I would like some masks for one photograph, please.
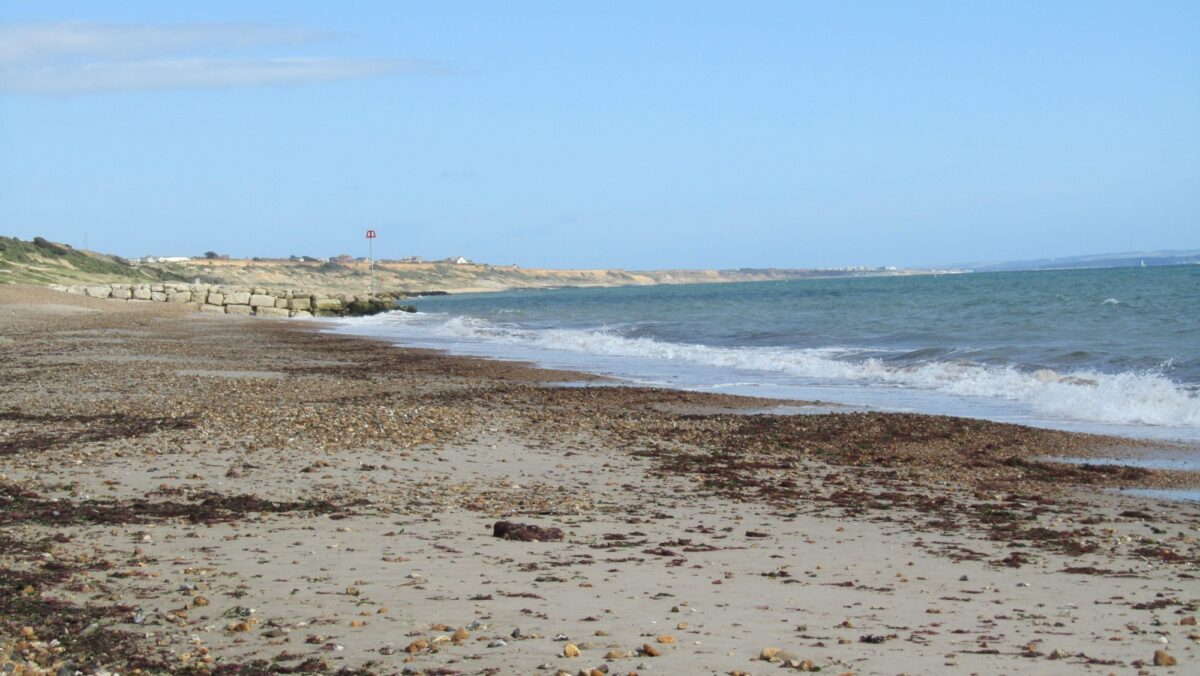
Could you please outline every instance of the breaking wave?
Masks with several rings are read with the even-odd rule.
[[[501,327],[476,318],[456,317],[422,328],[440,338],[504,343],[530,348],[626,358],[645,359],[776,374],[807,381],[831,381],[871,386],[914,388],[964,396],[999,398],[1024,403],[1043,415],[1093,422],[1200,427],[1200,396],[1154,371],[1107,373],[1085,370],[1064,373],[1047,369],[1034,370],[953,360],[931,360],[900,365],[875,358],[855,358],[857,350],[835,347],[809,349],[752,347],[725,347],[667,342],[644,337],[629,337],[612,330],[546,329],[536,330]]]

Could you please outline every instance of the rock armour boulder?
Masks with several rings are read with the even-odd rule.
[[[394,296],[381,297],[349,294],[329,295],[315,294],[306,290],[253,288],[205,284],[158,283],[154,284],[127,284],[52,286],[56,290],[96,298],[113,299],[131,302],[154,302],[187,303],[206,313],[301,318],[364,315],[394,310],[414,311],[413,307],[396,305]]]

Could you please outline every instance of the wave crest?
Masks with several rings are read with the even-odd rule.
[[[436,334],[446,338],[494,341],[543,349],[617,357],[671,361],[704,366],[782,374],[807,381],[840,381],[866,385],[917,388],[964,396],[999,398],[1024,403],[1041,414],[1093,422],[1200,427],[1200,398],[1158,372],[1103,373],[1089,370],[1061,373],[1047,369],[1028,371],[1009,366],[990,366],[966,361],[932,360],[916,364],[889,364],[877,358],[850,359],[858,350],[838,347],[803,349],[713,346],[665,342],[645,337],[627,337],[611,330],[544,329],[532,330],[501,327],[477,318],[454,317],[432,327]]]

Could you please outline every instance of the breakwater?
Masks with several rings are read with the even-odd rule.
[[[274,317],[331,317],[368,315],[400,308],[395,305],[396,296],[391,294],[327,294],[294,289],[272,289],[261,287],[174,283],[132,284],[111,283],[86,285],[51,285],[52,289],[95,298],[120,300],[128,302],[155,302],[188,304],[203,312]]]

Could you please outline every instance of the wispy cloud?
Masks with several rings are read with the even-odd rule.
[[[440,65],[413,60],[362,60],[310,58],[214,59],[210,58],[167,58],[130,61],[59,65],[45,65],[9,70],[0,78],[3,88],[13,92],[44,94],[76,94],[121,91],[212,88],[242,86],[295,84],[369,77],[394,72],[439,72]]]
[[[162,25],[133,25],[62,23],[0,27],[0,90],[22,93],[63,95],[123,91],[294,84],[362,78],[398,72],[444,74],[450,69],[442,62],[418,59],[371,59],[283,56],[220,57],[231,50],[310,44],[331,37],[330,33],[304,28],[285,28],[246,23],[218,23]]]
[[[121,58],[187,52],[198,49],[233,49],[269,45],[310,43],[328,37],[328,33],[302,28],[277,27],[250,23],[205,23],[157,25],[83,23],[80,22],[0,26],[0,64],[39,62],[72,57]]]

